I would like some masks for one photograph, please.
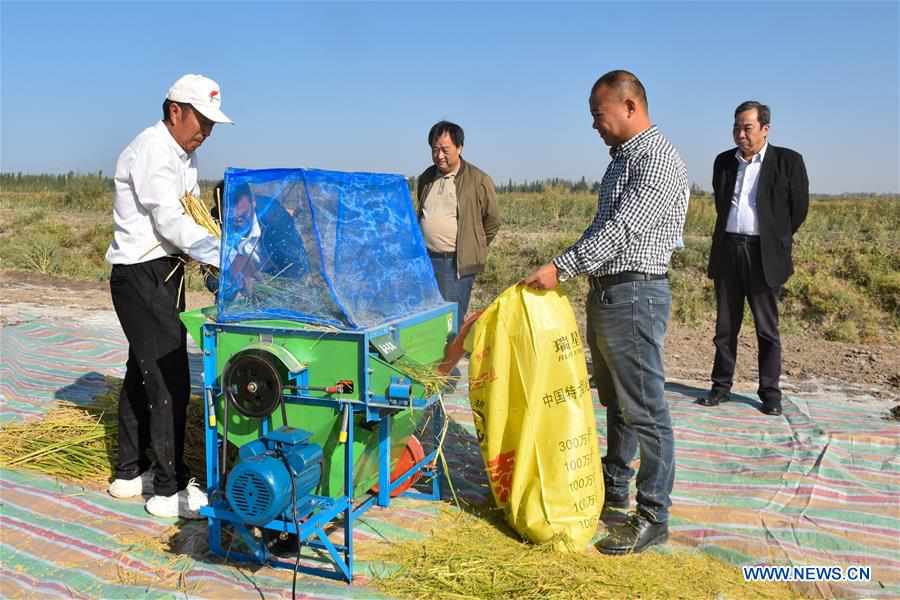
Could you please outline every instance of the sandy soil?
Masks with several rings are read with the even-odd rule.
[[[784,357],[783,385],[786,391],[802,391],[811,387],[833,386],[850,395],[900,401],[900,348],[889,344],[856,345],[826,341],[809,335],[783,335]],[[2,308],[4,304],[24,303],[54,307],[54,314],[70,309],[75,313],[113,310],[106,282],[87,282],[62,279],[32,273],[0,271],[0,322],[5,322]],[[672,322],[666,344],[666,376],[704,389],[708,387],[708,380],[713,358],[712,323],[698,328],[688,327]],[[753,392],[756,386],[756,341],[752,328],[745,328],[741,335],[735,390]],[[204,292],[189,292],[187,301],[189,309],[205,306],[213,302],[212,294]]]

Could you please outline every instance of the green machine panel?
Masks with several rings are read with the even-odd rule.
[[[409,405],[403,406],[403,399],[398,400],[392,423],[392,470],[405,448],[408,439],[426,424],[426,412],[413,409],[413,400],[434,392],[421,383],[414,381],[400,368],[386,361],[370,342],[372,338],[392,339],[405,359],[425,366],[440,360],[448,337],[455,329],[455,312],[449,304],[448,310],[410,324],[386,325],[364,337],[339,330],[330,331],[293,321],[280,320],[242,321],[237,329],[223,325],[216,334],[216,367],[220,390],[222,372],[235,355],[250,348],[263,348],[279,360],[286,392],[304,392],[292,387],[290,371],[304,370],[306,390],[324,390],[340,381],[354,381],[352,393],[331,392],[328,396],[360,404],[377,401],[385,402],[392,383],[401,382],[408,387]],[[343,414],[339,408],[286,402],[287,425],[312,432],[311,441],[324,449],[324,470],[320,494],[332,497],[343,496],[344,477]],[[366,422],[365,414],[355,413],[353,427],[354,497],[366,494],[376,482],[378,476],[377,459],[378,442],[377,423]],[[246,417],[230,407],[228,415],[227,440],[238,447],[257,439],[261,433],[261,419]],[[195,342],[203,348],[202,326],[215,319],[215,307],[183,312],[182,319]],[[220,395],[214,400],[218,430],[224,435],[224,396]],[[271,424],[274,429],[283,424],[280,409],[271,414]],[[366,390],[360,383],[364,378],[368,384]]]

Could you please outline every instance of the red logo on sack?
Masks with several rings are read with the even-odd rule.
[[[489,371],[478,376],[472,377],[470,378],[469,387],[470,391],[475,391],[480,389],[490,383],[497,380],[497,376],[493,369],[490,369]]]
[[[505,504],[508,500],[511,487],[511,482],[515,461],[515,449],[498,455],[493,459],[488,461],[487,465],[489,478],[494,486],[496,495],[498,502]]]
[[[482,361],[489,357],[491,352],[490,346],[485,346],[482,351],[475,353],[474,356],[478,361]]]

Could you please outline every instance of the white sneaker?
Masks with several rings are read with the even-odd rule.
[[[147,470],[137,477],[130,479],[116,479],[108,486],[107,491],[113,497],[122,499],[136,497],[145,494],[153,494],[153,486],[154,474],[152,470]]]
[[[195,479],[191,479],[186,488],[169,496],[154,495],[144,504],[147,512],[157,517],[168,518],[199,519],[203,518],[199,513],[199,509],[207,505],[208,501],[206,493],[200,489]]]

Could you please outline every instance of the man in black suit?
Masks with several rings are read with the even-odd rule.
[[[778,302],[782,287],[793,271],[791,252],[793,235],[805,220],[808,209],[808,179],[802,155],[792,150],[767,144],[771,110],[757,101],[746,101],[735,109],[733,136],[737,146],[718,155],[714,163],[713,186],[717,215],[707,275],[715,281],[717,314],[714,342],[716,349],[710,393],[697,402],[704,406],[714,406],[728,399],[734,376],[738,336],[743,316],[745,299],[749,302],[757,332],[759,382],[758,393],[763,403],[762,413],[780,416],[782,409],[779,383],[782,359],[778,323]]]

